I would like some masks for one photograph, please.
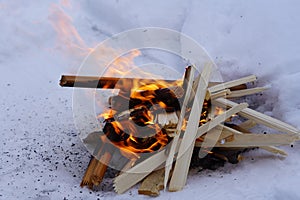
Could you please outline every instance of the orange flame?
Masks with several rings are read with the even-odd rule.
[[[84,41],[73,24],[73,22],[72,18],[68,15],[66,13],[61,6],[70,7],[72,6],[68,0],[63,0],[62,2],[61,0],[61,5],[53,4],[50,7],[49,12],[50,10],[49,19],[53,27],[57,34],[57,36],[59,43],[63,44],[63,46],[67,48],[68,51],[72,54],[76,53],[80,55],[87,55],[92,49],[87,47],[86,43]]]
[[[224,109],[220,107],[215,107],[215,113],[213,114],[218,115],[220,115],[224,113]]]

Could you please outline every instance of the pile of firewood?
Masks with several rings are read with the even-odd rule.
[[[156,80],[146,79],[140,80],[132,78],[110,78],[62,76],[60,85],[66,87],[82,87],[113,88],[117,87],[121,90],[120,95],[110,98],[110,103],[115,109],[111,115],[105,118],[106,124],[102,133],[94,133],[85,142],[90,143],[97,143],[94,155],[97,155],[97,159],[92,158],[84,176],[81,186],[87,185],[90,189],[100,184],[111,159],[116,151],[112,146],[119,146],[121,151],[127,146],[132,152],[126,153],[122,169],[114,181],[114,188],[117,193],[123,193],[138,183],[142,182],[138,193],[154,196],[159,195],[159,191],[165,188],[172,192],[182,190],[185,185],[193,154],[198,150],[199,155],[213,155],[219,159],[233,163],[240,162],[241,154],[245,149],[258,147],[275,154],[288,155],[279,146],[291,144],[295,141],[300,139],[300,131],[290,125],[249,108],[247,103],[236,103],[232,100],[264,91],[266,87],[247,88],[248,83],[256,81],[256,76],[252,75],[225,83],[209,83],[212,67],[209,63],[197,77],[195,73],[195,67],[187,67],[183,80]],[[127,131],[122,130],[118,124],[125,128],[127,124],[135,124],[145,127],[142,139],[134,134],[128,136]],[[258,124],[266,126],[277,131],[276,133],[259,134],[249,131]],[[147,85],[154,84],[161,81],[165,82],[168,87],[159,87],[153,90],[147,90]],[[154,108],[155,118],[148,116],[150,106],[153,110],[153,105],[160,105]],[[130,91],[136,83],[142,84],[139,91]],[[242,122],[238,124],[228,123],[233,116]],[[153,133],[155,123],[159,124],[160,131]],[[137,155],[149,151],[150,155],[142,158]],[[148,132],[152,132],[148,138],[144,137]],[[128,104],[124,103],[125,99],[130,104],[128,109]],[[216,114],[216,109],[223,111]],[[146,100],[140,101],[139,96]],[[133,93],[137,93],[133,98]]]

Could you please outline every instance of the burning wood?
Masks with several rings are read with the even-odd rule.
[[[257,77],[253,75],[224,83],[208,83],[211,71],[211,66],[207,65],[198,77],[195,77],[195,67],[187,67],[183,80],[161,80],[130,78],[63,76],[59,85],[66,87],[82,87],[110,89],[115,88],[121,89],[117,96],[109,97],[111,112],[102,114],[106,122],[103,130],[105,138],[101,138],[102,144],[93,152],[97,159],[92,158],[80,186],[87,186],[92,189],[94,185],[100,185],[113,153],[104,149],[110,145],[116,145],[120,151],[125,151],[135,155],[147,152],[152,153],[149,157],[139,160],[139,156],[128,156],[129,163],[125,164],[123,170],[114,180],[114,188],[117,193],[122,193],[144,179],[138,193],[154,196],[159,195],[159,190],[167,188],[171,191],[177,191],[182,189],[186,183],[187,174],[195,154],[207,154],[206,158],[212,158],[232,163],[238,163],[241,159],[241,153],[248,148],[258,147],[275,154],[288,155],[276,146],[288,145],[300,139],[299,130],[283,122],[248,108],[248,104],[244,103],[239,104],[227,99],[233,99],[265,91],[266,87],[247,88],[247,83],[255,81]],[[277,134],[256,134],[248,131],[259,123],[284,133]],[[234,114],[246,121],[238,125],[227,124]],[[221,110],[215,117],[216,105]],[[212,147],[210,151],[205,150],[201,147]],[[168,143],[169,147],[165,148]]]

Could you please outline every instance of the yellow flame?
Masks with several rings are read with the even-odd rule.
[[[215,113],[214,114],[216,115],[220,115],[224,113],[225,112],[223,108],[219,107],[216,107],[215,109]]]

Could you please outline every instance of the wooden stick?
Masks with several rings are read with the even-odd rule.
[[[94,171],[92,175],[91,180],[93,184],[93,185],[97,186],[102,182],[103,178],[108,166],[108,164],[110,161],[112,156],[111,155],[109,152],[105,152],[104,154],[97,163],[94,169]]]
[[[294,127],[277,119],[271,117],[258,112],[249,108],[243,110],[238,114],[245,118],[250,119],[256,122],[264,125],[269,127],[280,131],[289,133],[294,134],[300,134],[300,131]],[[213,103],[218,106],[224,107],[228,106],[231,107],[237,105],[237,103],[231,101],[226,99],[221,98],[214,100]]]
[[[186,91],[183,103],[182,104],[181,110],[176,129],[175,136],[171,144],[169,153],[168,157],[166,161],[165,167],[164,184],[164,188],[166,188],[168,180],[169,180],[169,174],[171,170],[174,157],[176,149],[182,128],[183,123],[186,112],[187,105],[189,102],[190,97],[192,89],[192,83],[194,76],[195,72],[195,68],[193,67],[189,67],[186,71],[186,75],[184,79],[184,81],[185,85],[182,87],[186,89]]]
[[[299,139],[297,135],[293,134],[241,134],[233,134],[235,135],[229,137],[227,141],[226,137],[224,140],[226,140],[224,142],[218,141],[218,142],[214,144],[210,143],[201,143],[206,147],[242,147],[247,148],[254,147],[275,146],[289,145],[298,139]],[[200,144],[195,144],[196,147]],[[213,146],[208,146],[211,145]]]
[[[224,126],[222,125],[224,130],[226,130],[233,133],[234,134],[251,134],[251,132],[238,125],[238,126],[235,125],[231,127]],[[269,152],[276,154],[280,154],[284,156],[285,156],[289,155],[284,151],[274,146],[261,146],[260,148]]]
[[[226,98],[226,94],[227,95],[231,93],[230,89],[224,89],[226,90],[222,90],[218,92],[212,94],[207,91],[205,99],[205,100],[209,101],[207,100],[219,98],[221,97]]]
[[[252,76],[249,76],[239,79],[231,81],[224,83],[219,84],[211,87],[208,89],[210,93],[213,93],[226,89],[243,84],[250,82],[252,82],[256,80],[258,78],[254,75],[250,75]]]
[[[152,196],[157,196],[161,193],[159,191],[163,189],[164,189],[164,178],[165,172],[164,168],[162,168],[151,173],[150,175],[145,178],[138,190],[139,195],[140,194]]]
[[[169,80],[153,79],[131,78],[125,78],[107,77],[103,77],[81,76],[77,76],[63,75],[61,78],[60,82],[60,86],[65,87],[73,87],[94,88],[100,88],[109,89],[118,88],[119,86],[123,88],[131,88],[135,82],[141,85],[143,85],[153,83],[157,83],[161,82],[163,83],[167,83],[171,85],[179,85],[175,83],[180,83],[176,80]]]
[[[189,167],[195,140],[195,137],[197,133],[197,129],[199,125],[199,117],[201,113],[207,89],[209,79],[211,74],[212,68],[212,64],[210,63],[205,66],[200,76],[201,76],[199,82],[195,96],[195,99],[193,103],[186,130],[181,143],[179,147],[179,155],[182,155],[178,157],[176,161],[174,171],[170,181],[169,190],[172,191],[177,191],[182,189],[186,182]]]
[[[85,76],[63,75],[62,75],[61,78],[60,82],[60,86],[65,87],[72,87],[93,88],[113,89],[115,88],[120,89],[127,88],[127,89],[132,87],[133,83],[137,83],[141,85],[144,85],[152,83],[165,83],[168,85],[180,85],[182,84],[182,80],[170,80],[154,79],[132,78],[128,78],[106,77]],[[230,88],[228,88],[232,91],[238,90],[247,89],[247,87],[244,83],[240,85],[234,86]],[[209,86],[210,87],[220,84],[220,82],[211,82],[210,81]]]
[[[93,187],[92,178],[94,170],[98,162],[98,160],[93,157],[91,157],[90,161],[83,177],[82,181],[80,185],[80,187],[88,186],[89,189],[92,189]]]
[[[236,98],[248,95],[250,95],[262,92],[266,90],[267,89],[269,88],[266,87],[256,87],[258,88],[254,88],[242,90],[233,91],[225,97],[228,98]]]

